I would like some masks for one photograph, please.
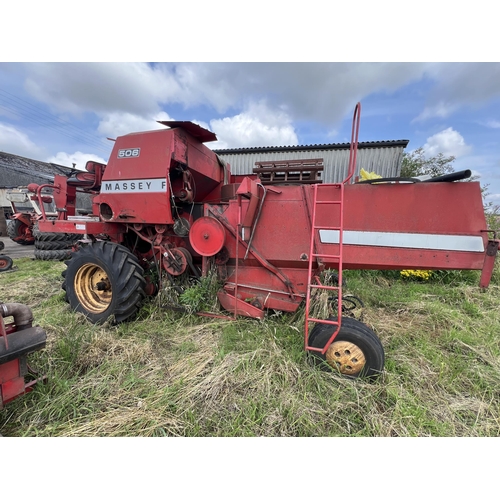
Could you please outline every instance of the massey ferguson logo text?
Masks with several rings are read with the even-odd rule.
[[[123,180],[113,180],[103,181],[101,187],[101,192],[106,193],[142,193],[146,192],[151,193],[166,193],[166,178],[158,178],[156,179],[138,179],[121,181]]]
[[[118,151],[118,158],[135,158],[139,157],[140,153],[140,148],[132,148],[128,149],[122,149]]]

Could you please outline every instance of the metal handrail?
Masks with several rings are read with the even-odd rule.
[[[358,102],[355,108],[353,117],[351,138],[349,160],[348,172],[348,176],[343,180],[342,184],[347,184],[353,176],[355,171],[357,155],[359,130],[361,109],[361,104],[362,103]]]

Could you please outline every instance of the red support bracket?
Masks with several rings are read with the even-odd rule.
[[[486,289],[489,285],[495,264],[496,254],[497,256],[500,240],[495,239],[493,240],[489,240],[486,250],[480,281],[480,289]]]

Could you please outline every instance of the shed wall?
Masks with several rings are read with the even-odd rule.
[[[237,153],[218,153],[231,167],[232,175],[246,175],[251,174],[257,161],[267,161],[324,158],[324,171],[322,175],[323,182],[328,183],[340,182],[347,176],[349,156],[349,149],[332,150],[324,149],[311,150],[257,152]],[[361,168],[369,172],[374,172],[384,177],[396,177],[400,175],[404,146],[396,147],[364,148],[358,148],[356,169],[354,176],[358,176]]]

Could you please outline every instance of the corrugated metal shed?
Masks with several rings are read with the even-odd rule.
[[[317,145],[282,147],[243,148],[235,149],[213,150],[229,164],[233,175],[244,175],[251,174],[257,161],[268,161],[323,158],[325,168],[322,176],[323,182],[328,183],[341,182],[347,175],[350,144],[346,143]],[[367,171],[376,173],[384,177],[396,177],[400,174],[404,148],[408,145],[409,140],[395,140],[391,141],[367,142],[358,142],[358,150],[356,170],[354,175],[358,176],[361,168]]]

